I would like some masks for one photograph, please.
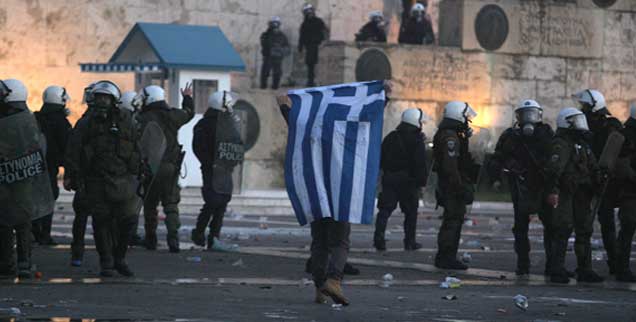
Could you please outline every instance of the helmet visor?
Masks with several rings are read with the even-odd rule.
[[[11,90],[4,82],[0,80],[0,101],[4,101],[4,98],[8,96],[11,92]]]
[[[465,118],[466,122],[472,122],[473,119],[477,117],[477,112],[468,105],[468,103],[467,102],[463,113],[463,114]]]
[[[589,129],[588,125],[587,120],[584,114],[579,114],[568,117],[567,120],[571,125],[573,129],[578,130],[584,131],[588,131]]]
[[[516,111],[516,117],[519,124],[531,124],[538,123],[542,121],[542,114],[540,109],[536,108],[524,108]]]

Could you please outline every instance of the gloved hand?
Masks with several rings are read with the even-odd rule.
[[[559,203],[559,195],[555,193],[554,193],[547,195],[546,201],[548,204],[554,208],[557,208]]]

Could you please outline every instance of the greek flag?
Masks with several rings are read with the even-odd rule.
[[[372,223],[379,166],[385,99],[383,81],[374,81],[288,91],[292,104],[289,116],[289,127],[285,166],[285,178],[287,191],[299,223],[304,225],[313,220],[330,217],[338,221],[367,224]]]

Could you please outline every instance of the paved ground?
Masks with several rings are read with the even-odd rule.
[[[90,245],[83,268],[69,267],[70,229],[73,217],[66,209],[60,209],[55,219],[54,232],[62,245],[52,248],[37,247],[34,251],[34,260],[43,275],[40,280],[20,281],[0,281],[0,319],[11,316],[20,320],[49,320],[62,321],[66,319],[139,320],[288,321],[636,321],[636,286],[616,283],[611,279],[601,285],[579,285],[557,286],[546,283],[543,277],[543,255],[539,222],[532,224],[533,262],[531,278],[519,280],[514,276],[515,259],[511,238],[512,215],[504,211],[483,209],[471,217],[476,225],[464,227],[462,251],[472,255],[471,270],[462,273],[441,271],[432,267],[437,229],[440,223],[437,213],[426,211],[419,218],[418,239],[426,248],[417,252],[404,252],[401,248],[401,214],[391,217],[389,252],[377,253],[371,248],[372,226],[355,226],[352,233],[352,251],[349,259],[362,270],[362,275],[346,277],[345,290],[353,305],[343,308],[312,304],[313,286],[303,270],[309,242],[309,231],[297,225],[294,218],[288,215],[228,215],[224,230],[225,238],[241,246],[239,253],[212,253],[193,247],[187,240],[196,215],[190,210],[182,214],[182,243],[185,250],[178,254],[169,254],[165,247],[153,253],[137,247],[130,251],[129,261],[137,276],[131,279],[117,278],[105,280],[97,278],[98,266],[96,253]],[[600,236],[595,234],[596,246],[594,267],[604,275],[608,274],[599,242]],[[455,275],[463,281],[459,289],[439,289],[439,282],[449,275]],[[515,308],[512,298],[519,293],[529,297],[529,309],[525,312]],[[382,279],[389,272],[394,278],[389,284]],[[568,259],[570,267],[574,269],[574,256],[570,252]],[[457,296],[455,300],[441,299],[448,295]],[[166,230],[161,226],[162,237]]]

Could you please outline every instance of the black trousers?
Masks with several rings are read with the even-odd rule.
[[[261,70],[260,86],[262,90],[263,89],[267,88],[267,84],[270,72],[273,72],[272,85],[272,89],[278,89],[279,87],[282,74],[282,57],[263,56],[263,62]]]
[[[385,174],[382,183],[382,191],[379,196],[378,205],[378,212],[376,220],[374,239],[375,242],[383,243],[385,239],[385,233],[388,221],[392,213],[399,204],[401,210],[404,214],[404,245],[406,246],[415,244],[416,238],[417,213],[419,198],[417,188],[408,176],[396,176],[389,174]]]
[[[619,213],[620,226],[621,228],[618,234],[616,253],[616,263],[615,267],[617,273],[622,273],[630,271],[630,258],[633,238],[636,231],[636,199],[629,199],[621,202]]]
[[[307,86],[315,86],[315,67],[318,62],[318,51],[319,45],[307,45],[305,53],[305,63],[307,67]]]
[[[456,260],[459,243],[463,223],[467,209],[465,202],[465,198],[463,193],[454,193],[441,191],[444,196],[444,209],[442,223],[438,235],[438,251],[436,257],[436,261]]]
[[[311,223],[311,230],[312,242],[311,246],[312,274],[316,287],[321,287],[327,279],[333,279],[342,280],[344,267],[347,260],[350,244],[349,238],[351,227],[349,222],[339,222],[329,218],[324,219],[316,220]]]
[[[52,227],[53,213],[45,216],[37,219],[33,221],[32,226],[32,231],[36,241],[41,242],[45,242],[51,239],[51,231]],[[58,166],[48,165],[48,172],[54,199],[57,200],[59,196],[59,188],[57,178],[59,171]]]
[[[223,223],[224,214],[225,214],[228,203],[231,201],[232,195],[219,193],[215,191],[208,185],[205,184],[201,190],[204,201],[204,205],[197,218],[196,227],[196,231],[200,233],[204,233],[209,224],[210,231],[208,239],[208,244],[211,245],[213,238],[219,238]]]
[[[530,265],[530,258],[529,254],[531,249],[528,235],[530,218],[531,213],[527,210],[520,207],[517,202],[513,203],[514,209],[514,224],[512,230],[515,239],[514,242],[514,248],[517,255],[517,268],[523,270],[529,269]],[[551,220],[552,212],[552,208],[544,202],[542,202],[542,206],[538,212],[538,215],[543,225],[543,239],[544,249],[546,257],[545,270],[549,271],[551,266],[552,238],[553,233]]]
[[[74,196],[72,205],[74,212],[74,217],[72,229],[73,238],[71,246],[72,258],[79,260],[83,258],[85,247],[85,235],[88,218],[91,212],[90,204],[84,192],[76,191]],[[95,231],[94,224],[93,220],[93,231]]]
[[[31,221],[26,221],[28,222],[19,225],[11,226],[6,226],[0,225],[0,275],[15,275],[16,265],[14,254],[14,241],[17,246],[16,248],[17,258],[17,265],[19,269],[28,269],[31,265]]]
[[[606,251],[609,265],[614,265],[616,258],[615,254],[617,249],[617,240],[616,225],[614,213],[614,209],[613,202],[607,198],[604,198],[602,201],[597,214],[601,229],[602,238],[604,247]]]

